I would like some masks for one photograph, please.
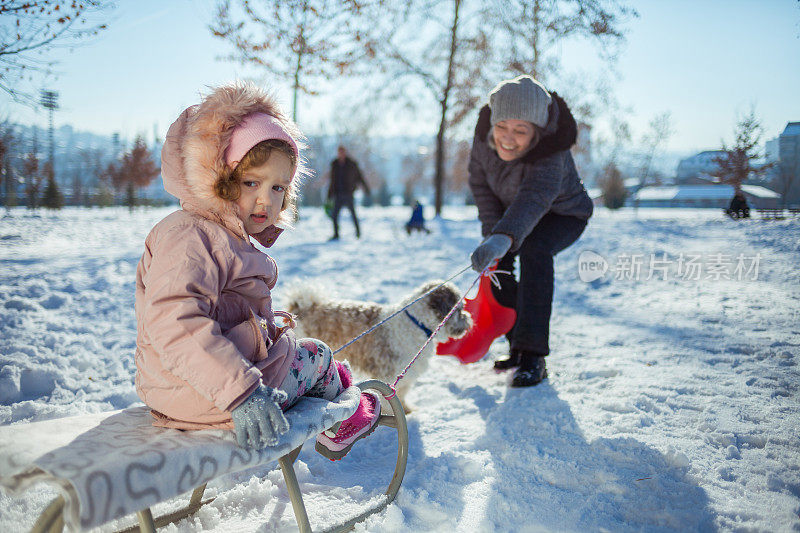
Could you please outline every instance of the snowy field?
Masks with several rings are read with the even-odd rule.
[[[496,341],[486,359],[463,366],[450,357],[436,357],[408,398],[417,408],[409,417],[410,453],[406,476],[395,503],[357,527],[357,531],[452,531],[475,532],[562,531],[800,531],[800,349],[800,220],[735,222],[715,210],[625,210],[614,213],[599,209],[581,240],[559,256],[548,380],[533,389],[509,389],[510,374],[494,373],[491,362],[507,353],[506,341]],[[139,402],[134,390],[134,273],[146,233],[168,210],[64,210],[57,213],[16,211],[0,220],[0,425],[126,408]],[[327,243],[332,228],[321,210],[307,208],[294,229],[285,233],[271,252],[281,267],[275,302],[280,309],[282,285],[306,282],[321,283],[346,298],[391,302],[429,279],[447,278],[467,265],[469,252],[480,240],[475,208],[451,208],[431,224],[431,235],[407,237],[401,227],[409,215],[407,208],[362,208],[364,238],[355,241],[348,216],[342,216],[343,240]],[[295,464],[313,528],[359,511],[384,490],[394,466],[395,431],[382,427],[340,462],[330,463],[307,444]],[[280,472],[276,464],[216,480],[207,489],[217,500],[166,531],[296,531],[294,517]],[[27,531],[55,491],[36,486],[19,499],[0,494],[0,532]],[[464,290],[475,277],[467,272],[454,281]],[[128,524],[119,521],[102,528],[107,532]]]

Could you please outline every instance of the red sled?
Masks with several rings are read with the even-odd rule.
[[[437,355],[452,355],[459,359],[463,365],[476,362],[485,356],[494,340],[510,331],[516,320],[516,311],[498,303],[492,292],[489,275],[483,275],[480,280],[477,294],[474,299],[465,299],[464,309],[472,315],[473,325],[464,336],[457,338],[450,338],[446,341],[437,344],[436,351]]]

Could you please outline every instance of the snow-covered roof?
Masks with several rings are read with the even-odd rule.
[[[644,187],[637,192],[635,196],[640,200],[670,200],[675,198],[680,187],[674,186],[652,186],[650,187]]]
[[[635,196],[640,200],[683,200],[728,199],[733,196],[734,188],[730,185],[682,185],[678,186],[654,186],[641,188]],[[752,196],[759,198],[780,198],[779,194],[762,186],[752,185],[742,185],[743,191]]]
[[[780,198],[780,194],[774,191],[762,186],[754,185],[748,185],[746,184],[742,186],[743,191],[753,196],[761,198]]]
[[[721,156],[725,151],[718,149],[714,149],[712,150],[705,150],[684,158],[680,161],[682,162],[693,163],[697,161],[710,161],[714,157]]]
[[[782,135],[789,135],[793,136],[796,135],[800,135],[800,122],[789,122],[783,131]]]

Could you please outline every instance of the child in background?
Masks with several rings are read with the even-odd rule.
[[[155,425],[182,429],[233,428],[239,445],[256,448],[272,445],[290,428],[283,412],[304,395],[332,400],[353,383],[349,367],[334,360],[330,349],[318,339],[295,339],[289,314],[273,311],[271,291],[277,282],[277,263],[250,243],[250,236],[265,247],[271,247],[289,220],[294,212],[298,179],[305,171],[298,149],[300,134],[295,125],[281,113],[274,101],[251,84],[235,84],[217,88],[199,104],[187,108],[170,127],[162,152],[162,174],[165,189],[180,200],[182,208],[160,221],[149,233],[136,275],[137,365],[136,388],[140,397],[152,410]],[[342,423],[335,435],[327,431],[317,437],[325,456],[341,459],[358,439],[372,432],[380,416],[380,401],[376,394],[363,393],[357,413]],[[277,326],[276,315],[288,318],[289,326]]]
[[[418,231],[428,233],[431,231],[425,227],[425,222],[423,208],[422,204],[416,200],[412,209],[412,214],[410,219],[405,226],[406,230],[409,235],[414,231]]]

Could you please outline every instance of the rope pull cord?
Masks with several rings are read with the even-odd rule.
[[[471,268],[470,266],[467,266],[440,284],[426,292],[408,304],[377,323],[369,328],[334,351],[333,350],[333,355],[335,355],[364,336],[370,333],[399,314],[404,312],[413,305]]]
[[[399,382],[405,375],[410,368],[420,356],[426,347],[436,335],[445,323],[452,315],[465,298],[467,294],[484,275],[490,276],[489,269],[488,267],[478,275],[469,287],[452,307],[441,322],[437,326],[420,348],[416,354],[396,378],[394,382],[390,387],[393,392],[389,397],[385,397],[388,399],[396,394],[396,388]]]
[[[489,278],[490,282],[494,285],[499,289],[502,288],[497,274],[513,275],[512,272],[504,270],[495,270],[489,271],[488,268],[482,272],[481,275],[485,275]]]
[[[384,397],[388,400],[394,397],[397,393],[396,388],[399,382],[405,375],[437,333],[464,300],[470,291],[483,276],[489,277],[490,281],[499,288],[500,284],[496,274],[506,274],[511,275],[512,273],[508,271],[498,270],[493,269],[494,265],[490,265],[485,268],[473,281],[469,287],[463,294],[442,320],[431,333],[415,355],[401,372],[396,377],[395,381],[389,386],[392,391],[392,393]],[[470,269],[472,266],[467,266],[446,280],[442,283],[423,294],[416,299],[366,330],[333,352],[334,355],[341,351],[364,336],[370,333],[399,314],[404,312],[408,315],[407,309],[444,285]]]

